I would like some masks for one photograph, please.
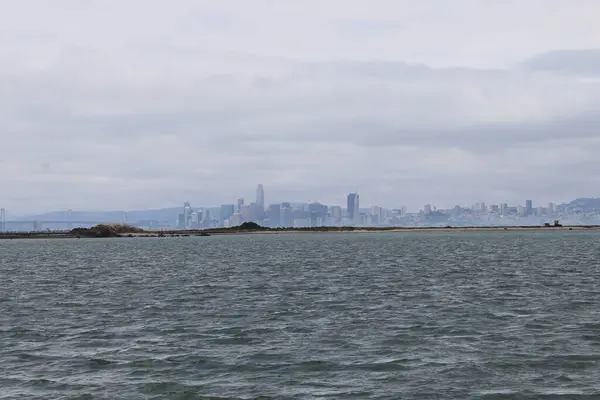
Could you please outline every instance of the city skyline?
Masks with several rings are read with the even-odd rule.
[[[505,214],[509,208],[519,210],[518,215],[533,215],[540,207],[550,209],[552,213],[557,207],[566,203],[551,201],[545,204],[536,203],[531,199],[526,199],[515,203],[505,202],[495,202],[475,201],[468,204],[456,204],[450,207],[438,206],[433,202],[429,202],[416,209],[410,209],[404,204],[400,203],[392,207],[387,207],[376,204],[361,204],[360,195],[358,192],[347,193],[345,204],[334,204],[317,201],[305,201],[291,200],[270,202],[265,200],[265,189],[263,184],[257,184],[254,201],[246,202],[245,197],[237,197],[236,201],[219,205],[203,205],[194,207],[198,209],[210,209],[220,208],[220,220],[230,217],[234,214],[238,214],[253,207],[262,217],[272,205],[292,204],[299,205],[321,204],[330,207],[337,207],[344,211],[351,222],[363,210],[375,207],[383,209],[401,209],[405,212],[414,213],[423,212],[427,214],[440,210],[449,210],[459,208],[485,211],[492,210],[501,214]],[[193,211],[190,201],[184,201],[182,217],[186,221],[190,219]],[[8,213],[6,208],[1,207],[0,214],[5,220]],[[108,213],[115,210],[102,210]],[[119,210],[118,212],[129,212],[126,210]],[[69,209],[70,214],[74,209]],[[60,210],[52,210],[55,212]]]
[[[506,204],[527,207],[527,202],[534,204],[553,204],[558,205],[567,203],[573,199],[582,198],[595,198],[595,196],[586,195],[576,196],[572,198],[552,199],[545,201],[539,201],[535,199],[523,197],[515,200],[488,200],[478,197],[466,202],[443,203],[430,199],[425,199],[419,204],[399,200],[385,199],[381,202],[372,200],[368,193],[364,194],[361,201],[361,194],[357,191],[342,193],[334,197],[337,201],[325,201],[307,196],[292,198],[271,197],[272,202],[265,198],[265,184],[256,184],[253,190],[246,190],[246,194],[254,192],[254,195],[242,196],[234,194],[227,200],[219,202],[204,201],[196,196],[188,196],[188,198],[195,200],[195,204],[201,203],[203,208],[218,208],[225,204],[234,206],[234,211],[239,211],[240,206],[247,205],[254,203],[258,204],[261,199],[263,208],[271,204],[279,204],[289,202],[296,204],[309,204],[313,202],[340,206],[347,210],[350,200],[349,196],[356,195],[360,208],[368,208],[374,206],[382,207],[389,209],[405,207],[409,212],[417,212],[424,209],[428,206],[443,210],[458,207],[470,208],[477,204],[498,205]],[[125,212],[133,210],[150,210],[173,207],[177,207],[182,201],[176,201],[165,204],[155,204],[149,207],[115,208],[67,207],[59,207],[51,209],[44,209],[26,212],[21,212],[19,207],[15,208],[5,207],[0,203],[1,207],[8,216],[21,218],[30,215],[70,210],[80,210],[90,212]],[[276,187],[274,192],[278,193]],[[189,204],[190,200],[184,203]]]
[[[452,207],[439,207],[432,203],[425,204],[417,210],[409,210],[404,204],[389,208],[371,204],[360,204],[360,193],[354,192],[346,194],[346,205],[326,204],[318,201],[306,202],[270,202],[263,184],[257,184],[254,199],[247,202],[243,197],[237,197],[236,201],[211,207],[204,204],[185,201],[175,221],[156,216],[146,217],[146,222],[139,220],[128,221],[129,214],[144,213],[144,210],[124,211],[115,211],[119,220],[114,222],[131,223],[151,228],[203,229],[207,228],[237,226],[245,222],[255,222],[271,227],[360,226],[422,226],[428,224],[434,226],[451,222],[459,225],[514,225],[531,223],[538,224],[552,218],[568,218],[576,223],[583,224],[597,220],[600,224],[600,199],[588,198],[588,205],[573,206],[572,204],[550,202],[546,204],[538,204],[529,198],[515,204],[505,202],[497,203],[488,203],[479,201],[466,205],[456,205]],[[48,225],[66,224],[70,228],[74,225],[85,225],[104,222],[106,217],[80,217],[87,212],[69,209],[66,216],[51,218],[42,215],[37,218],[22,220],[33,222],[33,230],[47,229]],[[0,208],[0,231],[6,231],[10,225],[19,225],[19,221],[9,217],[6,208]],[[158,210],[146,210],[149,215]]]
[[[315,200],[308,200],[288,199],[280,201],[275,199],[273,202],[264,201],[263,206],[265,211],[269,205],[286,203],[295,204],[308,204],[315,203],[326,204],[330,206],[338,206],[347,211],[351,203],[350,196],[356,196],[358,209],[367,209],[374,206],[381,207],[388,209],[403,208],[409,212],[414,213],[421,211],[427,211],[427,207],[431,207],[431,211],[436,210],[448,210],[456,207],[469,208],[476,207],[481,204],[488,206],[498,206],[500,209],[503,205],[511,207],[522,207],[529,210],[542,206],[547,206],[550,204],[556,206],[567,203],[575,199],[584,198],[596,199],[596,196],[579,196],[573,199],[562,201],[537,202],[530,199],[523,199],[520,201],[492,201],[476,200],[466,203],[460,204],[458,203],[451,206],[445,205],[439,205],[434,201],[425,202],[421,206],[409,207],[405,203],[399,202],[392,206],[381,206],[380,203],[369,203],[363,204],[360,193],[356,192],[352,192],[341,196],[345,200],[338,203],[331,203]],[[33,215],[65,211],[69,210],[75,212],[125,212],[151,210],[178,207],[176,204],[167,204],[161,206],[131,209],[113,209],[91,208],[82,207],[80,208],[70,208],[60,207],[56,209],[19,213],[7,207],[0,208],[5,215],[21,218]],[[247,197],[237,197],[233,202],[223,202],[223,204],[209,203],[201,201],[193,204],[202,204],[199,208],[218,208],[226,205],[232,207],[234,212],[238,212],[241,207],[254,204],[258,204],[258,195],[255,201],[246,202]],[[184,208],[191,207],[192,201],[184,201]],[[529,208],[528,203],[532,203]]]

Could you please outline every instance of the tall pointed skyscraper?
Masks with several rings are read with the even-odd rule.
[[[359,197],[358,193],[350,193],[347,197],[347,215],[349,220],[356,222],[360,220]]]
[[[258,184],[256,194],[256,203],[260,208],[260,209],[264,211],[265,200],[264,199],[264,189],[262,184]]]

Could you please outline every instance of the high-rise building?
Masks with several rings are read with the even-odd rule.
[[[308,205],[308,208],[309,214],[313,214],[319,217],[323,218],[327,216],[328,211],[328,207],[318,202],[313,202]]]
[[[229,227],[239,226],[240,225],[244,222],[241,214],[239,213],[234,213],[230,218],[229,223]]]
[[[204,209],[202,212],[202,221],[206,223],[209,223],[211,220],[211,214],[209,210],[208,209]]]
[[[535,209],[535,214],[539,216],[542,216],[544,213],[544,208],[540,206]]]
[[[356,222],[358,221],[360,216],[359,207],[359,197],[358,193],[350,193],[347,197],[347,213],[348,217],[351,221]]]
[[[322,226],[327,216],[328,212],[328,207],[318,202],[313,202],[308,205],[308,211],[310,222],[310,226],[313,227]]]
[[[236,212],[239,213],[244,205],[244,198],[239,198],[237,201],[237,207]]]
[[[508,205],[507,203],[501,203],[500,206],[500,213],[504,216],[508,215],[509,214],[509,210]]]
[[[282,209],[280,204],[272,204],[267,208],[266,215],[268,226],[273,228],[277,228],[282,226]]]
[[[550,214],[554,214],[556,211],[556,205],[554,203],[550,202],[548,205],[548,213]]]
[[[284,227],[290,227],[294,226],[294,213],[290,203],[282,203],[281,206],[281,226]]]
[[[525,215],[532,215],[533,211],[532,200],[526,200],[525,211]]]
[[[6,212],[4,208],[1,208],[0,211],[0,232],[6,232],[7,228],[6,227]]]
[[[255,203],[250,203],[252,204],[242,206],[240,213],[244,222],[254,222],[259,223],[262,221],[264,213],[259,206]]]
[[[342,219],[342,208],[339,206],[331,206],[329,210],[332,218],[335,223],[340,223]]]
[[[381,223],[383,219],[383,210],[381,207],[377,206],[372,206],[370,212],[370,220],[369,222],[376,225]]]
[[[483,213],[487,212],[487,207],[485,203],[486,202],[478,202],[474,204],[472,208],[474,212]]]
[[[233,204],[226,204],[220,206],[220,219],[219,217],[220,226],[224,226],[225,221],[230,219],[233,214],[234,214],[235,210],[235,205]]]
[[[185,202],[184,204],[183,213],[184,217],[182,230],[183,229],[185,229],[189,227],[191,223],[191,217],[192,211],[191,206],[189,202]]]
[[[243,205],[240,210],[240,214],[242,222],[253,222],[253,218],[251,206],[249,205]]]
[[[262,184],[258,184],[257,186],[256,195],[256,203],[260,208],[261,206],[264,212],[265,201],[264,194],[264,189]]]

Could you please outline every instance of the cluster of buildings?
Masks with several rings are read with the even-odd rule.
[[[348,202],[349,208],[344,209],[340,206],[328,206],[317,202],[303,204],[284,202],[275,204],[265,205],[264,185],[258,184],[256,191],[256,200],[247,204],[244,198],[239,198],[235,204],[223,204],[217,210],[211,209],[201,209],[193,210],[188,202],[184,203],[183,212],[179,214],[176,224],[178,229],[198,229],[220,227],[231,227],[240,225],[245,222],[255,222],[261,225],[274,228],[285,227],[301,227],[340,226],[344,224],[360,224],[359,196],[355,193],[348,195]]]
[[[378,206],[362,207],[358,193],[347,194],[345,205],[327,205],[319,202],[303,203],[286,202],[266,204],[264,185],[257,185],[254,201],[246,202],[244,198],[239,198],[235,203],[212,207],[193,207],[189,202],[185,202],[183,208],[121,212],[92,213],[65,211],[27,218],[8,219],[5,208],[0,208],[0,232],[17,231],[69,230],[75,227],[87,227],[102,223],[110,223],[118,220],[146,229],[202,229],[238,226],[245,222],[253,222],[272,228],[338,226],[384,227],[389,226],[419,227],[442,226],[539,226],[559,220],[561,224],[578,225],[600,225],[600,198],[581,198],[560,204],[534,205],[533,200],[525,200],[523,205],[510,205],[506,203],[488,205],[482,202],[467,206],[457,206],[444,209],[427,203],[419,210],[410,213],[405,206],[390,209]]]
[[[180,229],[197,229],[238,226],[245,222],[255,222],[263,226],[274,228],[296,227],[347,226],[440,226],[450,225],[459,226],[484,225],[536,225],[556,219],[569,217],[567,206],[551,203],[543,207],[534,207],[532,200],[526,200],[524,205],[510,206],[505,203],[490,205],[480,202],[468,207],[456,206],[450,209],[438,209],[428,203],[418,212],[408,213],[406,207],[391,209],[376,206],[360,208],[360,197],[358,193],[348,193],[345,207],[337,205],[326,205],[318,202],[306,203],[294,203],[286,202],[266,205],[264,187],[260,183],[257,187],[255,201],[248,203],[241,197],[235,204],[224,204],[217,208],[193,210],[189,203],[184,204],[183,212],[179,216],[175,226]]]

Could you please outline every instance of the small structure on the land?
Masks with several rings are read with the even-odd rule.
[[[560,220],[555,220],[552,226],[550,223],[546,223],[545,222],[544,227],[560,227],[564,226],[560,224],[559,221]]]

